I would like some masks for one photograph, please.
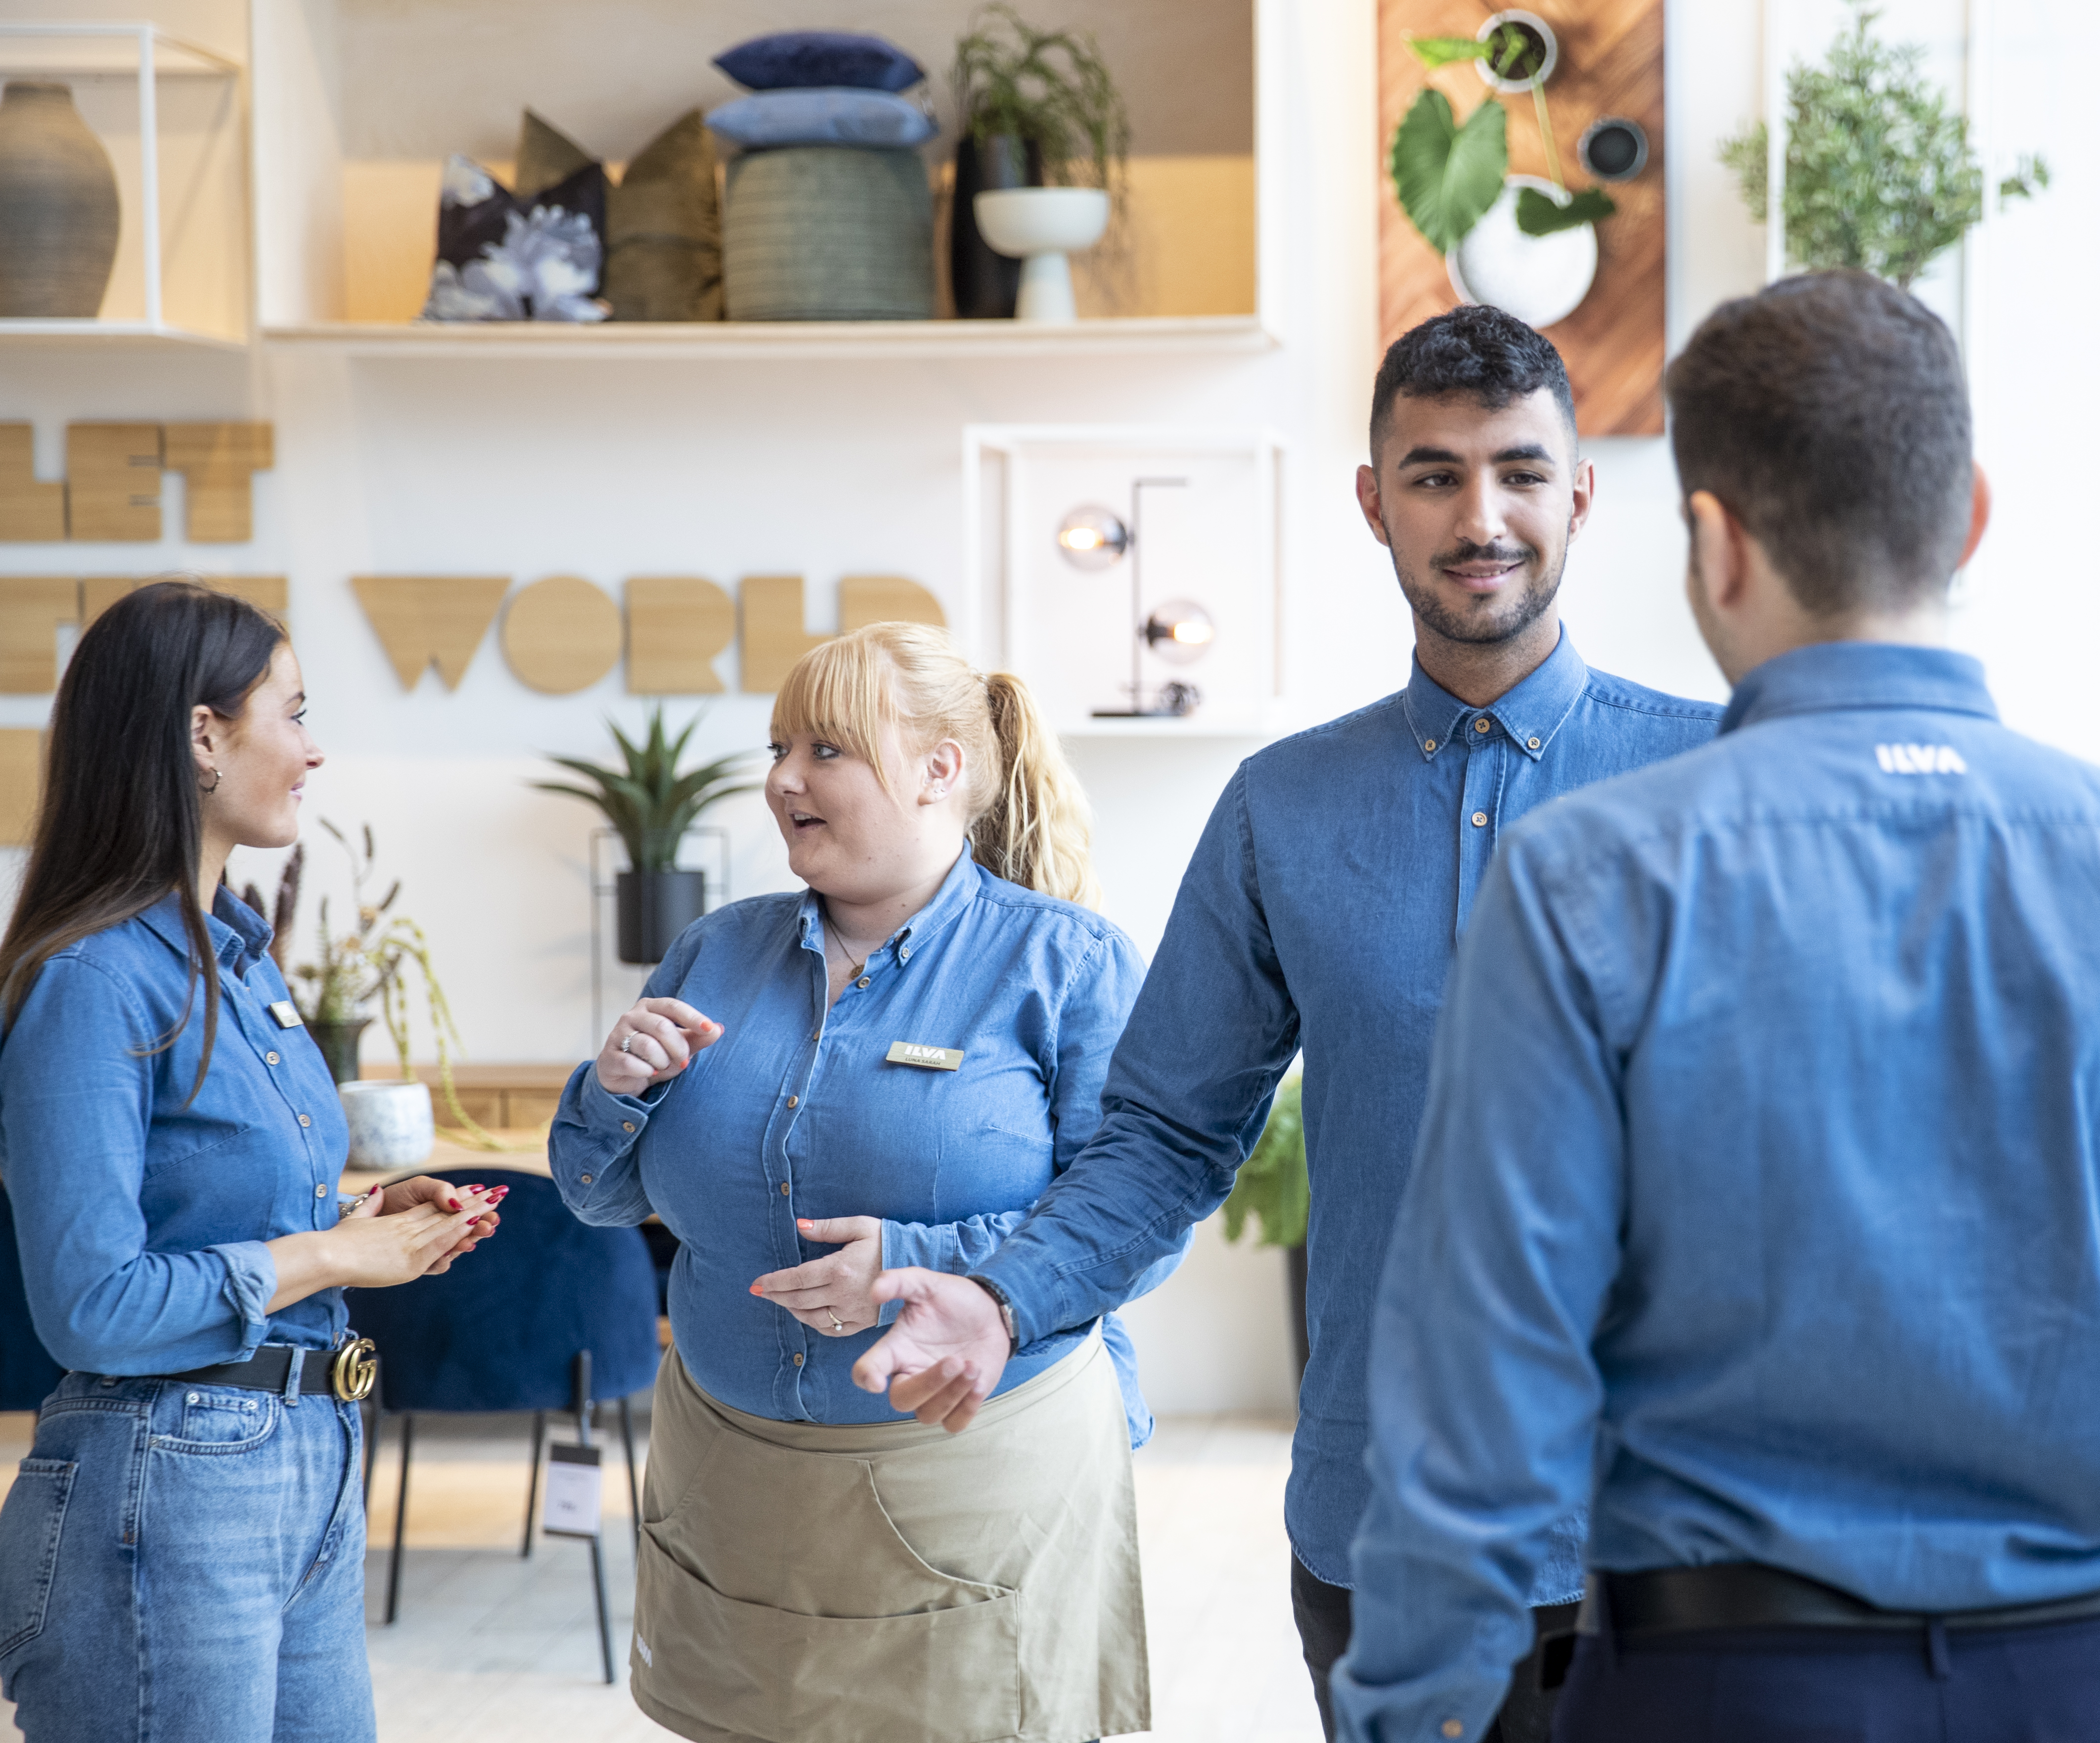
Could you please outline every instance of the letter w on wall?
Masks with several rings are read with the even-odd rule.
[[[447,689],[456,689],[497,611],[510,584],[509,576],[363,576],[351,577],[353,588],[404,690],[413,690],[427,665],[435,664]]]

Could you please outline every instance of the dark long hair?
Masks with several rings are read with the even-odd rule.
[[[191,711],[201,704],[228,720],[238,717],[285,637],[282,624],[253,604],[187,580],[170,580],[140,588],[108,607],[82,636],[58,691],[50,730],[46,771],[35,836],[16,909],[0,947],[0,1009],[11,1026],[48,959],[85,938],[133,918],[175,890],[189,947],[189,984],[182,1016],[152,1050],[165,1050],[188,1027],[201,982],[204,991],[204,1048],[192,1097],[205,1080],[215,1039],[218,994],[214,950],[195,895],[201,849],[201,794],[191,744]]]

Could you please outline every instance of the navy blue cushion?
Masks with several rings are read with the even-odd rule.
[[[876,36],[828,31],[790,31],[752,39],[719,55],[712,63],[730,78],[755,91],[813,86],[844,86],[892,92],[905,90],[925,77],[924,68],[902,51]]]
[[[593,1399],[618,1398],[653,1384],[659,1357],[655,1274],[646,1244],[637,1229],[587,1227],[567,1210],[553,1181],[535,1173],[484,1169],[438,1172],[439,1180],[510,1185],[497,1233],[442,1274],[390,1289],[354,1291],[348,1297],[352,1327],[380,1348],[380,1401],[389,1411],[489,1411],[566,1409],[571,1402],[571,1365],[577,1351],[591,1350]]]
[[[7,1192],[0,1188],[0,1411],[36,1410],[56,1386],[64,1371],[40,1343],[31,1322],[17,1245],[16,1228]]]
[[[745,149],[832,145],[862,148],[911,148],[921,143],[938,131],[935,121],[910,101],[880,91],[841,87],[761,91],[734,100],[707,113],[706,125],[717,134]]]

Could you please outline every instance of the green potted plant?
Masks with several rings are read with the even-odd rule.
[[[1125,179],[1130,129],[1123,100],[1090,32],[1038,30],[1011,7],[1001,2],[982,9],[959,42],[950,77],[960,121],[951,229],[951,265],[956,315],[965,319],[1007,318],[1015,315],[1021,281],[1021,263],[992,250],[977,227],[974,198],[978,193],[1046,185],[1091,186],[1118,200]]]
[[[1984,173],[1969,142],[1966,118],[1948,111],[1944,94],[1921,75],[1921,46],[1882,43],[1871,32],[1879,11],[1855,0],[1851,25],[1834,41],[1824,67],[1797,64],[1788,73],[1785,179],[1780,200],[1788,260],[1803,270],[1860,267],[1907,289],[1938,255],[1955,244],[1983,217]],[[1719,156],[1734,174],[1753,218],[1764,222],[1768,212],[1768,132],[1762,120],[1723,144]],[[2030,155],[1997,185],[2000,201],[2032,197],[2049,183],[2047,163]]]
[[[740,752],[686,770],[677,766],[703,716],[696,714],[674,738],[668,736],[660,703],[651,713],[646,733],[638,744],[607,721],[624,764],[617,769],[558,755],[548,759],[592,783],[587,788],[560,782],[535,782],[537,789],[580,798],[598,808],[622,841],[630,867],[616,876],[617,951],[621,961],[640,965],[659,963],[678,934],[705,911],[705,877],[700,871],[679,869],[676,863],[682,838],[701,814],[723,798],[755,790],[759,783],[743,779],[756,752]]]
[[[1572,192],[1564,178],[1545,89],[1559,63],[1560,45],[1549,24],[1533,13],[1511,8],[1491,15],[1476,37],[1424,37],[1408,38],[1410,49],[1427,70],[1470,64],[1489,90],[1461,125],[1445,93],[1426,85],[1395,130],[1388,164],[1400,206],[1425,240],[1445,258],[1455,292],[1466,300],[1492,303],[1540,328],[1552,324],[1577,307],[1594,282],[1599,254],[1594,226],[1617,209],[1600,188]],[[1505,109],[1500,98],[1529,95],[1538,118],[1548,167],[1547,179],[1510,175]]]
[[[1238,1242],[1251,1218],[1260,1227],[1257,1245],[1282,1247],[1286,1253],[1298,1375],[1301,1383],[1310,1352],[1306,1310],[1306,1247],[1310,1198],[1302,1114],[1302,1077],[1294,1073],[1279,1086],[1265,1127],[1222,1207],[1227,1242]]]

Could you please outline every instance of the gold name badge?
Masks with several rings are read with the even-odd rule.
[[[892,1044],[885,1057],[887,1061],[949,1071],[957,1070],[965,1057],[964,1051],[899,1041]]]
[[[287,1030],[302,1026],[302,1020],[295,1005],[289,1000],[272,1002],[267,1008],[280,1028]]]

